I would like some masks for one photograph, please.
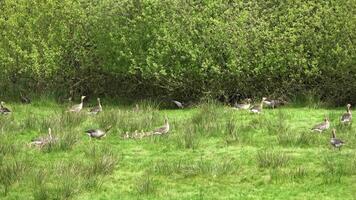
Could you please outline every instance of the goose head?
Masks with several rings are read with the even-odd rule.
[[[251,103],[251,98],[247,98],[246,101],[247,103]]]
[[[351,104],[347,104],[347,110],[349,111],[351,107]]]
[[[5,104],[5,102],[1,101],[0,104],[2,106],[6,105]]]
[[[81,96],[81,101],[83,101],[86,97],[87,96]]]
[[[327,116],[326,118],[325,116],[324,121],[325,122],[330,122]]]
[[[263,97],[262,100],[263,101],[267,100],[267,98],[265,97]]]

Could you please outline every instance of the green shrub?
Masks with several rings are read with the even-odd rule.
[[[339,1],[335,0],[319,1],[220,1],[151,1],[147,0],[135,1],[73,1],[38,0],[34,1],[1,1],[0,26],[2,33],[2,39],[0,43],[0,80],[1,95],[15,96],[22,90],[59,95],[70,95],[82,93],[128,96],[141,98],[147,96],[154,97],[161,95],[183,99],[197,99],[203,96],[231,96],[237,92],[245,96],[261,96],[266,94],[295,96],[315,92],[314,96],[337,103],[342,103],[356,99],[355,86],[355,41],[356,25],[352,10],[356,8],[355,0]]]

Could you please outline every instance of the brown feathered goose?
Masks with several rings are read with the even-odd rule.
[[[58,139],[57,137],[53,137],[52,134],[51,128],[48,128],[48,134],[47,136],[43,136],[32,140],[33,141],[29,144],[32,146],[32,145],[35,146],[42,148],[44,146],[48,144],[56,142]]]
[[[136,103],[134,109],[133,107],[133,112],[139,112],[140,111],[138,103],[137,105]]]
[[[89,110],[90,114],[97,114],[101,112],[102,112],[102,108],[100,100],[100,98],[97,98],[98,105],[94,107],[91,109],[90,108],[90,112]]]
[[[170,129],[170,126],[167,118],[166,117],[164,122],[166,123],[161,127],[156,129],[153,131],[154,136],[155,135],[162,135],[168,133]]]
[[[332,136],[330,140],[330,144],[334,147],[339,149],[340,151],[340,149],[344,144],[345,143],[341,140],[336,138],[336,129],[332,129]]]
[[[5,102],[1,101],[0,106],[0,114],[5,114],[3,115],[11,114],[11,110],[5,107]]]
[[[316,131],[320,133],[321,133],[325,130],[329,129],[330,125],[330,122],[328,118],[326,118],[323,120],[325,121],[314,126],[311,130]]]
[[[258,105],[253,106],[250,110],[252,113],[260,114],[262,111],[263,107],[263,103],[266,99],[266,97],[263,97],[261,103]]]
[[[347,112],[342,115],[341,118],[341,123],[346,124],[351,123],[352,119],[352,115],[351,111],[350,107],[351,109],[351,104],[347,104]]]
[[[245,103],[242,103],[238,104],[240,103],[235,103],[234,106],[235,109],[239,109],[246,110],[250,108],[251,104],[251,99],[249,98],[247,98]]]
[[[285,104],[286,102],[281,99],[267,99],[264,101],[264,105],[268,107],[273,108],[273,109],[277,107]]]
[[[98,129],[91,129],[86,131],[86,132],[90,138],[94,138],[99,139],[103,137],[105,137],[108,132],[112,127],[111,125],[109,126],[105,129],[104,130]]]
[[[81,111],[83,107],[83,101],[86,96],[82,96],[81,99],[81,103],[76,105],[74,105],[67,111],[72,112],[79,113]]]

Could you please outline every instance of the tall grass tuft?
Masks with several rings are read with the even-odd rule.
[[[222,124],[221,120],[223,117],[223,110],[221,106],[215,102],[208,102],[199,106],[199,112],[193,115],[191,122],[194,126],[195,128],[194,132],[200,133],[201,135],[206,136],[212,136],[221,133],[222,127],[221,123]]]
[[[225,128],[225,138],[224,138],[227,144],[230,144],[228,143],[239,141],[238,128],[236,124],[236,120],[237,121],[234,117],[230,117],[227,122]]]
[[[178,138],[178,146],[181,147],[188,149],[194,149],[198,148],[199,144],[199,138],[200,136],[195,133],[194,128],[192,125],[188,125],[184,127],[184,131],[179,133]]]
[[[155,181],[149,174],[145,174],[137,180],[136,185],[136,190],[138,194],[143,195],[148,195],[153,194],[156,190],[156,186]]]
[[[159,161],[153,165],[153,172],[159,174],[167,175],[176,174],[181,175],[184,177],[190,177],[199,175],[204,176],[220,176],[229,175],[237,172],[239,166],[235,160],[229,158],[225,158],[217,160],[211,161],[213,160],[205,160],[201,157],[199,160],[195,161],[188,160],[166,161]]]
[[[94,145],[94,147],[90,149],[87,153],[91,159],[89,167],[87,169],[87,174],[88,176],[95,175],[105,175],[109,174],[113,172],[118,162],[117,158],[113,152],[106,148],[102,149],[97,149]]]
[[[27,166],[23,161],[19,161],[13,160],[15,161],[8,161],[3,163],[0,167],[0,183],[3,187],[5,196],[7,195],[12,185],[13,184],[21,179],[27,167]]]
[[[95,121],[98,123],[99,127],[100,127],[104,128],[109,126],[110,125],[114,127],[116,127],[120,120],[122,120],[123,117],[125,117],[123,113],[124,112],[119,110],[117,111],[113,110],[110,110],[100,113],[100,115],[96,116],[95,115],[96,119]]]
[[[82,123],[87,119],[87,114],[83,112],[79,113],[77,113],[63,112],[60,117],[59,122],[59,126],[61,127],[65,127],[69,129],[73,129],[78,126]]]
[[[36,200],[43,200],[50,199],[50,196],[48,188],[46,186],[47,171],[43,169],[39,169],[41,170],[36,171],[32,183],[33,187],[33,198]]]
[[[277,168],[286,166],[289,162],[290,161],[290,157],[287,155],[285,153],[273,150],[271,151],[262,150],[258,151],[256,159],[257,159],[257,161],[258,167],[263,168]]]
[[[13,155],[14,155],[18,152],[18,148],[17,147],[14,143],[10,141],[9,136],[5,135],[0,135],[0,156]]]
[[[341,183],[342,177],[348,174],[346,172],[345,166],[344,164],[339,162],[334,160],[336,159],[330,156],[327,156],[323,161],[324,171],[322,172],[324,185],[325,184],[330,184]]]

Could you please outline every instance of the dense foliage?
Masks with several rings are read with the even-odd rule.
[[[81,93],[99,95],[140,97],[157,96],[184,99],[195,99],[208,95],[213,97],[228,96],[238,93],[244,96],[281,95],[293,96],[310,93],[323,99],[339,103],[356,100],[356,18],[354,13],[356,6],[356,0],[297,1],[293,0],[281,1],[270,0],[230,1],[215,0],[203,1],[177,0],[162,1],[154,0],[48,0],[42,1],[0,0],[0,61],[1,95],[27,90],[37,93],[54,93],[59,96],[64,96]]]

